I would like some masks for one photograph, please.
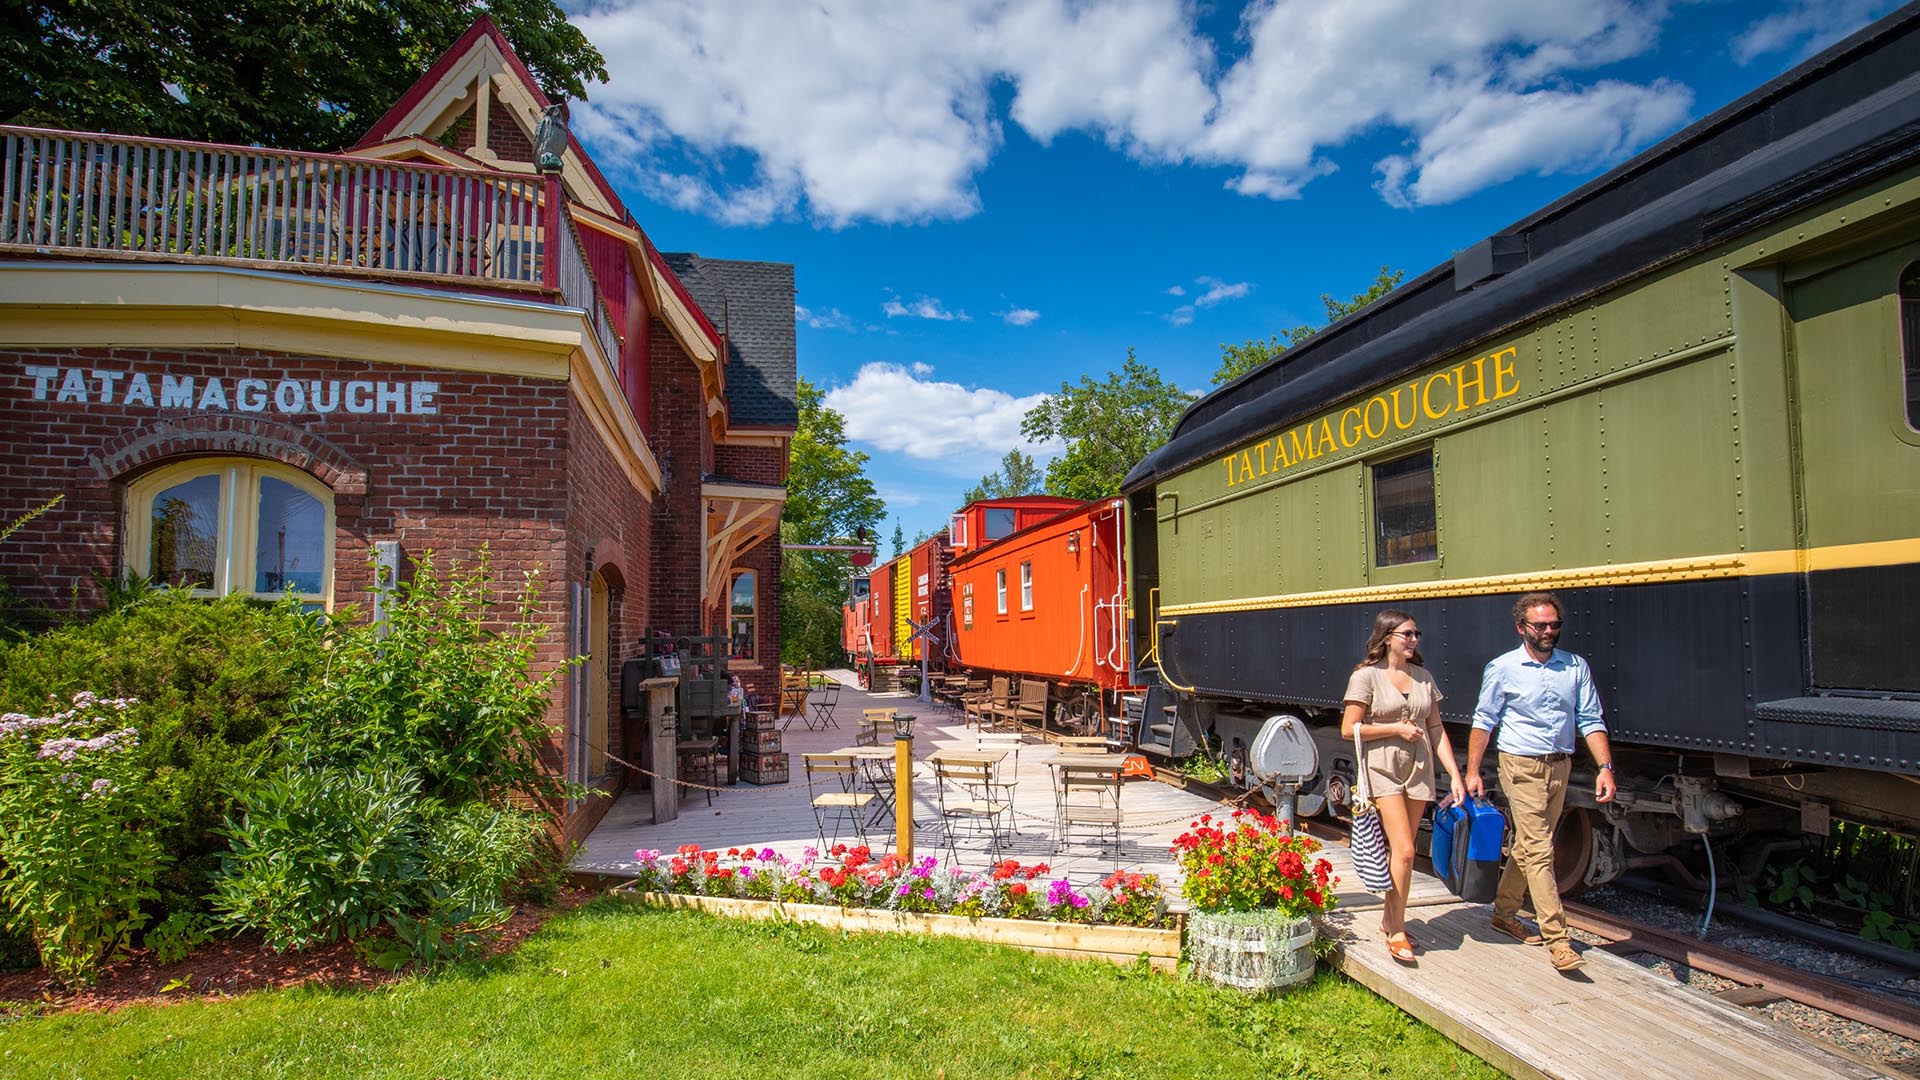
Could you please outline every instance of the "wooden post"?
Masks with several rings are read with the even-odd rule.
[[[900,725],[895,726],[895,765],[896,851],[904,863],[911,864],[913,855],[912,750],[911,717],[908,717],[907,734],[902,735]]]
[[[564,217],[561,177],[558,172],[546,172],[542,178],[544,210],[543,219],[543,241],[541,245],[542,287],[549,292],[557,292],[559,288],[559,229],[569,226]]]

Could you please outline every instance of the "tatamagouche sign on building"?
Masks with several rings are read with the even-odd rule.
[[[567,779],[615,791],[628,779],[609,755],[637,759],[645,716],[622,722],[617,662],[641,651],[648,632],[729,634],[731,665],[752,691],[776,692],[780,555],[776,531],[796,421],[793,267],[659,252],[580,143],[548,119],[550,102],[492,22],[481,17],[351,149],[324,155],[0,125],[0,519],[10,520],[58,495],[61,503],[0,548],[0,573],[28,603],[101,605],[104,583],[131,572],[206,596],[293,592],[312,607],[371,606],[374,556],[471,561],[485,546],[503,579],[538,570],[549,632],[543,671],[572,659],[553,701],[554,763]],[[611,800],[588,799],[567,816],[565,831],[579,837]]]

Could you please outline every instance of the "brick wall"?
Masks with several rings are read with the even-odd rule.
[[[534,160],[530,135],[523,131],[513,117],[508,106],[490,88],[488,93],[493,94],[489,110],[488,137],[488,149],[502,159],[526,162]]]
[[[663,474],[663,496],[654,504],[651,609],[653,624],[679,634],[708,628],[709,618],[701,609],[701,553],[704,505],[700,493],[701,481],[711,469],[711,440],[697,366],[657,318],[651,322],[650,402],[652,410],[652,444]]]
[[[787,459],[784,453],[766,447],[721,445],[714,448],[715,473],[726,478],[757,483],[781,485],[786,482]]]

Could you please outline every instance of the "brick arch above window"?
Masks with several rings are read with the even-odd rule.
[[[277,461],[311,474],[339,496],[366,496],[370,473],[365,465],[333,443],[306,429],[267,418],[214,414],[156,420],[106,443],[90,460],[95,472],[104,479],[119,479],[155,463],[188,455],[214,454],[251,456]]]

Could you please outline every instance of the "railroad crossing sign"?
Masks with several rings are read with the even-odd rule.
[[[923,623],[913,621],[910,616],[906,620],[912,631],[907,638],[909,642],[922,641],[928,644],[920,650],[920,688],[917,700],[923,703],[931,703],[929,672],[930,647],[936,640],[937,621],[931,618]]]

